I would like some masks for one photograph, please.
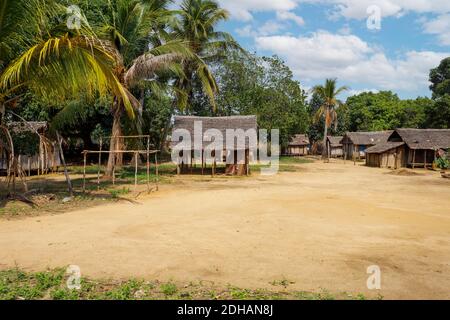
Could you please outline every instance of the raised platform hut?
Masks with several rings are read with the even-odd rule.
[[[194,169],[199,165],[201,166],[201,174],[204,174],[208,165],[211,166],[211,174],[214,175],[218,172],[218,165],[223,165],[225,175],[248,175],[250,172],[250,161],[255,155],[257,144],[257,116],[206,117],[184,116],[176,116],[174,120],[174,124],[172,132],[172,148],[179,148],[180,141],[175,138],[174,132],[189,132],[192,141],[188,143],[178,155],[177,166],[177,173],[193,173]],[[212,151],[213,159],[207,159],[208,150],[207,149],[215,139],[209,134],[214,131],[217,133],[221,133],[223,138],[223,146],[219,156]],[[234,139],[231,143],[227,143],[227,132],[240,132],[239,137]],[[200,136],[198,143],[195,143],[194,138]],[[239,139],[245,139],[243,144],[238,143]]]

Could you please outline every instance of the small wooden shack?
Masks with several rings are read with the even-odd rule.
[[[297,134],[293,137],[292,137],[287,147],[286,151],[286,155],[289,156],[301,156],[308,155],[310,147],[310,141],[307,135],[305,134]]]
[[[405,142],[384,142],[386,143],[381,143],[367,149],[366,150],[366,165],[371,167],[375,167],[397,169],[403,167],[403,161],[405,153]]]
[[[343,138],[343,136],[328,136],[327,139],[327,153],[329,158],[334,158],[343,157],[343,146],[341,142]]]
[[[376,131],[372,132],[347,132],[341,141],[343,145],[344,158],[349,159],[364,159],[366,155],[365,151],[370,147],[374,146],[380,143],[385,143],[393,132],[394,131]]]
[[[401,158],[401,166],[414,168],[419,167],[427,167],[432,165],[437,156],[437,152],[441,149],[446,150],[450,149],[450,129],[397,129],[392,133],[388,139],[389,142],[394,143],[404,143],[404,154]]]
[[[218,130],[222,135],[224,140],[222,145],[224,145],[222,154],[215,157],[221,160],[215,161],[211,164],[211,171],[213,175],[216,174],[218,164],[225,164],[225,174],[230,175],[248,175],[250,172],[250,163],[255,151],[250,144],[251,142],[245,136],[244,150],[235,140],[232,148],[227,148],[227,144],[225,140],[227,136],[227,131],[243,130],[243,132],[255,132],[255,148],[257,145],[257,116],[251,116],[210,117],[181,116],[176,116],[174,120],[173,132],[176,130],[187,130],[190,134],[192,139],[198,134],[201,134],[202,147],[199,150],[192,140],[190,148],[187,152],[191,153],[189,158],[190,163],[185,163],[182,161],[183,155],[179,155],[180,157],[177,173],[192,172],[197,164],[201,165],[201,173],[203,174],[207,166],[206,159],[206,147],[212,143],[210,138],[205,133],[210,130]],[[201,122],[202,132],[195,132],[195,124]],[[197,163],[193,160],[196,154],[200,154],[201,159],[201,163]],[[179,141],[171,141],[172,148],[178,145]],[[245,159],[239,159],[239,154],[243,154]]]
[[[22,146],[15,145],[15,156],[21,169],[29,175],[33,172],[39,174],[43,174],[48,172],[57,170],[61,163],[59,153],[55,143],[51,143],[48,139],[42,138],[48,131],[48,122],[10,122],[6,124],[13,139],[16,143],[22,144]],[[8,148],[0,148],[0,170],[8,171],[9,163]],[[32,154],[28,153],[20,149],[35,150]],[[1,139],[0,143],[6,143]]]

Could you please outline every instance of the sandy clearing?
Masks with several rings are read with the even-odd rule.
[[[194,181],[189,177],[181,177],[176,185],[164,186],[162,191],[136,205],[126,203],[102,206],[60,215],[28,218],[23,220],[0,221],[0,269],[17,265],[28,270],[41,270],[47,267],[57,267],[73,264],[80,265],[83,276],[120,279],[132,277],[177,281],[206,280],[250,288],[273,288],[270,282],[285,279],[295,282],[290,289],[318,291],[322,287],[332,292],[362,292],[370,296],[380,294],[387,298],[425,298],[450,299],[450,183],[434,173],[426,172],[416,176],[398,176],[389,174],[388,170],[376,169],[340,162],[326,164],[319,162],[301,166],[301,171],[294,173],[283,173],[274,177],[254,177],[246,179],[209,179]],[[366,268],[371,265],[379,265],[382,271],[382,291],[368,291],[366,287]]]

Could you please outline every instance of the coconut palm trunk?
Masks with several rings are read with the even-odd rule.
[[[111,135],[110,140],[110,145],[108,161],[105,174],[106,177],[112,177],[115,168],[123,165],[123,153],[115,153],[115,151],[123,150],[124,143],[123,134],[121,123],[123,109],[120,104],[120,102],[115,99],[113,109],[113,123]]]
[[[324,130],[323,147],[322,155],[322,159],[324,160],[328,159],[327,141],[328,131],[328,127],[327,123],[325,123]],[[326,112],[329,113],[328,107]]]

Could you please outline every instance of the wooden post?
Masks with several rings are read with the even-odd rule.
[[[150,191],[150,139],[151,138],[147,137],[147,189],[149,193]]]
[[[99,142],[100,144],[99,149],[98,164],[97,181],[97,185],[98,191],[100,188],[100,178],[101,164],[102,146],[103,141],[101,136]]]
[[[136,151],[135,156],[135,190],[137,189],[138,175],[138,157],[139,155]]]
[[[416,149],[414,149],[413,154],[413,159],[412,168],[414,171],[415,167],[415,161],[416,153]]]
[[[69,175],[68,172],[66,164],[62,147],[62,138],[59,133],[60,132],[56,132],[56,134],[58,141],[58,146],[62,163],[64,168],[64,172],[68,186],[68,189],[70,197],[73,197],[73,190],[71,180]]]
[[[86,189],[86,170],[87,158],[87,154],[88,153],[84,152],[84,156],[83,173],[83,193],[85,193]]]
[[[425,150],[424,153],[424,167],[426,170],[427,166],[427,150]]]
[[[249,149],[246,149],[246,161],[245,159],[246,165],[246,176],[249,176],[250,172],[249,163]]]
[[[215,175],[216,163],[216,159],[215,150],[211,153],[215,154],[213,156],[213,161],[212,168],[211,173],[212,171],[212,177],[216,176]]]
[[[116,167],[114,162],[113,167],[112,173],[112,177],[113,187],[115,184],[115,171]]]
[[[155,165],[156,181],[156,191],[160,190],[159,189],[159,166],[158,161],[157,152],[155,152]]]
[[[201,170],[201,174],[204,175],[204,149],[202,149],[202,159]]]

